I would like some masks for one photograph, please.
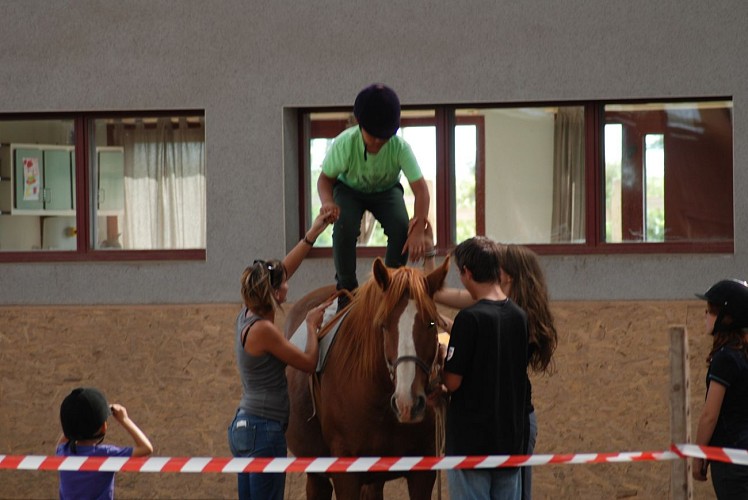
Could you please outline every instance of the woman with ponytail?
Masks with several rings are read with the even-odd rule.
[[[235,457],[285,457],[287,453],[285,434],[289,412],[289,402],[285,369],[287,365],[311,373],[316,369],[318,354],[318,331],[322,322],[324,310],[332,304],[332,298],[309,312],[306,318],[307,334],[306,348],[304,352],[289,341],[275,324],[275,312],[287,298],[288,282],[310,250],[319,234],[329,225],[329,219],[320,213],[302,240],[281,260],[256,260],[244,270],[241,279],[241,292],[244,304],[236,320],[235,351],[243,388],[242,397],[236,414],[228,430],[229,447]],[[283,499],[286,476],[281,473],[239,473],[238,478],[239,499]]]

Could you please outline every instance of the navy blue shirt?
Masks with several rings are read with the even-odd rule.
[[[723,346],[723,347],[713,355],[707,375],[707,388],[711,382],[716,382],[724,386],[726,390],[715,429],[709,444],[713,446],[748,449],[748,360],[743,352],[733,346]]]

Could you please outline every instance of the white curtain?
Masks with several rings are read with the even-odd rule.
[[[189,126],[183,117],[176,125],[168,118],[161,118],[154,126],[150,123],[146,126],[141,119],[134,125],[115,124],[115,142],[124,147],[125,203],[123,246],[127,249],[189,249],[206,248],[206,200],[204,138],[204,124],[201,119],[200,126]]]
[[[584,126],[584,107],[565,107],[558,110],[555,120],[554,143],[554,181],[551,235],[551,241],[559,243],[584,242],[585,238],[585,186],[584,167],[585,161]]]

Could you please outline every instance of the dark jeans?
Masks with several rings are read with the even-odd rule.
[[[287,451],[284,423],[251,415],[240,409],[228,429],[228,443],[234,457],[287,457]],[[238,478],[238,499],[243,500],[271,499],[284,500],[285,474],[279,473],[239,473]]]
[[[748,499],[748,466],[712,461],[710,465],[713,486],[718,500],[729,500]]]
[[[353,189],[338,181],[333,188],[334,201],[340,209],[340,215],[333,227],[333,255],[338,287],[350,290],[357,288],[358,284],[356,273],[356,242],[360,232],[361,220],[365,211],[369,211],[380,223],[388,240],[384,263],[389,267],[399,267],[407,263],[407,254],[403,255],[402,250],[406,242],[409,220],[403,197],[403,188],[399,183],[389,190],[375,193],[364,193]]]

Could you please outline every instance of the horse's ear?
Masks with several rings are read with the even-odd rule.
[[[381,258],[382,257],[377,257],[373,264],[373,275],[376,281],[382,290],[385,291],[387,290],[390,284],[390,276],[389,271]]]
[[[444,284],[445,279],[449,269],[450,259],[448,255],[441,265],[430,273],[426,278],[430,297],[433,296],[437,291],[441,289]]]

